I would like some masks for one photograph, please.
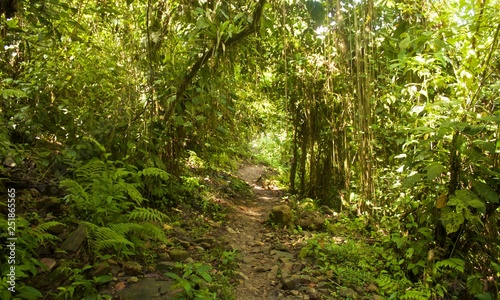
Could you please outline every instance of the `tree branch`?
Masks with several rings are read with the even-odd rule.
[[[216,49],[217,45],[213,45],[200,57],[197,60],[190,69],[190,70],[184,77],[182,81],[177,90],[176,97],[174,104],[174,109],[176,109],[179,104],[183,111],[186,109],[184,101],[186,96],[186,92],[189,87],[192,83],[194,78],[199,71],[214,54],[218,52],[222,51],[221,48]],[[255,32],[258,28],[259,22],[262,15],[263,7],[266,1],[267,0],[259,0],[259,1],[253,13],[253,18],[252,23],[248,24],[242,31],[228,39],[225,44],[226,48],[230,46],[240,40]]]

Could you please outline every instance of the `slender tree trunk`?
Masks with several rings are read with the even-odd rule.
[[[309,191],[308,196],[314,198],[315,198],[315,193],[317,188],[317,184],[315,176],[316,176],[316,170],[317,156],[315,152],[316,134],[317,134],[315,126],[316,116],[316,107],[317,109],[314,87],[312,91],[311,90],[312,98],[309,106],[308,131],[310,137],[309,142],[309,180],[308,189]]]
[[[301,138],[302,136],[301,143],[300,165],[300,193],[303,197],[307,193],[306,188],[306,178],[307,168],[306,170],[307,154],[308,135],[307,128],[307,123],[303,123],[301,126]]]
[[[292,117],[293,127],[293,131],[292,154],[292,159],[290,169],[290,189],[292,193],[296,192],[295,180],[296,176],[298,157],[298,134],[299,128],[298,119],[296,115],[296,110],[294,109],[295,105],[296,104],[292,102],[291,104],[290,102],[290,112]]]

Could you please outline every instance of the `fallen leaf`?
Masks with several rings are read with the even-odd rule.
[[[439,197],[437,200],[436,206],[439,210],[440,209],[446,206],[447,200],[448,199],[447,194],[446,192],[443,192]]]
[[[126,287],[126,283],[122,281],[123,282],[120,282],[115,285],[115,289],[116,291],[120,291],[124,289]]]

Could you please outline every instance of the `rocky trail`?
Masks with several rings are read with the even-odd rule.
[[[264,223],[272,209],[279,201],[280,191],[271,189],[267,190],[257,183],[258,179],[265,171],[262,166],[256,166],[250,165],[242,168],[239,172],[240,177],[252,186],[256,197],[236,206],[230,216],[229,223],[235,228],[228,227],[228,234],[235,249],[239,251],[240,255],[240,270],[238,274],[242,282],[236,289],[237,299],[243,300],[258,299],[276,299],[278,290],[276,286],[276,277],[278,269],[276,256],[271,254],[271,247],[273,240],[274,234],[264,227]]]
[[[305,237],[301,235],[292,236],[285,230],[275,229],[264,224],[275,208],[283,207],[282,192],[272,186],[263,187],[259,179],[266,171],[264,166],[247,165],[239,170],[238,175],[254,188],[255,198],[236,205],[229,217],[228,235],[233,247],[240,253],[240,270],[237,274],[241,283],[236,289],[235,293],[237,300],[272,299],[320,299],[321,293],[317,290],[310,276],[301,272],[305,266],[298,257],[298,252],[303,245]],[[328,293],[326,288],[322,291]]]
[[[175,262],[191,262],[206,248],[221,247],[229,251],[235,251],[238,268],[234,271],[232,282],[236,284],[234,294],[237,300],[287,299],[295,300],[336,299],[328,296],[333,285],[318,271],[312,272],[314,268],[310,261],[300,259],[298,253],[312,233],[305,230],[300,233],[294,234],[282,226],[270,226],[267,222],[272,213],[276,216],[275,208],[286,208],[284,213],[278,210],[277,218],[284,223],[291,222],[291,211],[283,197],[283,192],[271,185],[266,184],[266,167],[259,165],[244,165],[237,173],[238,177],[252,187],[254,196],[245,198],[221,199],[222,204],[227,208],[227,219],[224,226],[215,229],[203,238],[193,239],[188,236],[188,232],[182,229],[177,232],[177,241],[184,249],[168,249],[156,266],[156,270],[141,274],[141,266],[133,263],[123,266],[121,276],[118,273],[118,283],[107,292],[115,295],[117,299],[125,300],[144,299],[172,299],[173,295],[169,291],[169,287],[173,284],[171,279],[162,275],[166,272],[178,272]],[[344,289],[340,294],[343,299],[356,299],[356,290]],[[305,223],[315,223],[314,218],[309,218]],[[316,220],[320,225],[325,219]],[[311,224],[301,224],[306,228]]]
[[[334,221],[333,214],[303,208],[303,204],[290,203],[284,192],[273,186],[267,178],[274,172],[262,165],[244,165],[233,175],[221,172],[206,175],[205,181],[213,186],[213,191],[223,191],[210,199],[219,211],[211,218],[187,205],[173,208],[172,221],[164,226],[169,238],[163,243],[149,245],[153,251],[147,252],[151,255],[149,260],[131,258],[119,261],[109,258],[103,258],[91,265],[90,276],[107,279],[106,283],[97,285],[100,294],[113,299],[127,300],[148,299],[195,299],[214,299],[215,293],[218,299],[257,300],[274,299],[297,300],[332,299],[378,299],[377,286],[370,284],[344,286],[342,278],[337,276],[307,255],[310,237],[315,244],[314,231],[325,231],[325,223]],[[65,232],[63,228],[53,228],[52,232],[60,231],[62,243],[58,247],[66,253],[41,258],[48,270],[33,279],[38,288],[46,290],[66,284],[68,280],[63,262],[91,263],[92,258],[83,256],[88,236],[83,223],[74,230]],[[346,239],[329,237],[328,243],[342,244]],[[306,248],[306,253],[299,254]],[[43,299],[50,299],[49,294]]]

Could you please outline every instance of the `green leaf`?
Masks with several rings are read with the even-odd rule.
[[[481,300],[492,300],[494,299],[491,293],[479,293],[481,294],[476,294],[475,297],[476,299]]]
[[[463,214],[454,212],[451,208],[447,207],[443,207],[442,212],[441,221],[446,230],[448,234],[451,233],[458,231],[460,227],[463,223],[465,220]]]
[[[481,281],[481,277],[477,275],[471,275],[467,277],[467,286],[468,290],[471,295],[477,294],[482,292],[483,288],[483,285]]]
[[[29,299],[27,300],[34,299],[38,299],[42,297],[44,297],[43,296],[40,291],[30,286],[23,286],[17,291],[16,296],[22,299]]]
[[[500,273],[500,264],[494,263],[496,262],[491,262],[491,264],[493,268],[496,272]]]
[[[413,129],[414,132],[419,133],[431,133],[435,131],[433,128],[427,127],[417,127]]]
[[[495,204],[499,202],[499,197],[495,190],[488,185],[488,184],[478,181],[473,181],[473,185],[477,193],[487,201],[490,203],[495,203]]]
[[[477,140],[473,141],[473,144],[490,153],[493,154],[496,152],[496,143],[494,142],[490,142],[482,140]]]
[[[438,177],[441,173],[445,171],[446,168],[440,164],[438,163],[432,163],[427,169],[427,177],[429,181],[431,181]]]
[[[205,280],[205,281],[210,283],[211,281],[212,283],[212,278],[209,273],[203,272],[198,274]]]
[[[1,92],[3,98],[6,99],[10,97],[15,97],[19,98],[23,97],[27,97],[26,93],[24,91],[15,89],[3,89]]]
[[[192,294],[192,287],[189,281],[182,279],[179,283],[183,288],[190,297]]]
[[[113,280],[113,277],[109,275],[103,275],[98,277],[97,277],[94,279],[95,283],[105,283],[110,281]]]
[[[408,46],[409,48],[411,42],[410,37],[406,37],[406,38],[400,41],[399,46],[402,49],[408,49]]]
[[[442,268],[444,267],[458,271],[461,273],[463,273],[465,269],[465,263],[462,259],[456,258],[450,258],[442,261],[438,261],[436,264],[437,269],[438,268]]]
[[[173,279],[180,282],[183,279],[177,275],[177,274],[169,272],[165,273],[164,275]]]
[[[218,126],[217,129],[217,130],[222,133],[227,135],[230,134],[230,131],[228,130],[222,126]]]
[[[399,235],[393,235],[391,238],[391,239],[396,245],[399,250],[402,246],[404,241],[403,237],[402,237]]]
[[[471,136],[475,135],[479,133],[486,128],[485,127],[484,125],[468,125],[463,128],[463,132],[468,135],[472,135]]]
[[[410,176],[409,176],[405,179],[403,183],[403,187],[407,188],[411,188],[415,186],[423,177],[425,175],[419,174],[415,174]]]
[[[480,199],[479,198],[477,194],[470,190],[458,190],[455,192],[457,197],[458,197],[465,207],[469,207],[469,206],[480,210],[484,210],[485,208],[485,203]]]
[[[209,272],[210,268],[210,266],[206,265],[200,265],[199,267],[198,265],[197,272],[200,273]]]
[[[196,26],[198,29],[204,29],[210,27],[210,23],[208,21],[205,17],[201,16],[197,21]]]
[[[478,209],[480,209],[485,208],[485,204],[479,199],[470,199],[467,204],[472,207]]]

